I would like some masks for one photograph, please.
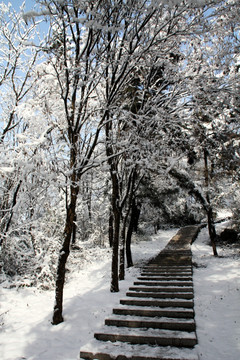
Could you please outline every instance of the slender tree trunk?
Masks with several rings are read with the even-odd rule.
[[[133,196],[132,204],[132,208],[131,215],[128,228],[126,239],[126,253],[127,263],[127,267],[132,267],[133,265],[131,249],[131,243],[132,235],[134,231],[137,232],[138,226],[139,216],[140,218],[140,212],[141,212],[139,204],[137,206],[135,198]]]
[[[118,255],[119,249],[119,240],[120,226],[121,216],[120,203],[119,184],[117,172],[117,160],[113,156],[114,152],[111,140],[112,130],[112,123],[109,121],[108,120],[105,127],[106,137],[106,152],[108,159],[108,163],[110,171],[111,181],[112,186],[111,203],[111,210],[112,218],[109,218],[109,223],[112,227],[109,231],[109,235],[114,237],[110,237],[109,242],[112,243],[112,260],[111,279],[110,292],[119,292],[119,286],[118,270],[119,262]],[[107,111],[106,118],[109,120],[109,115]],[[107,79],[108,77],[108,67],[107,69]],[[108,84],[107,86],[107,96],[108,94]]]
[[[130,222],[128,228],[126,239],[126,252],[127,266],[128,268],[133,266],[132,256],[131,249],[131,240],[134,227],[133,217],[131,216]]]
[[[218,254],[216,246],[216,231],[213,218],[213,213],[212,208],[210,205],[209,208],[207,215],[208,221],[208,230],[211,243],[211,244],[213,251],[214,256],[218,256]]]
[[[209,177],[208,158],[208,153],[207,149],[204,149],[204,174],[205,178],[206,194],[206,198],[208,205],[207,214],[208,226],[208,230],[212,248],[214,256],[218,256],[216,245],[216,231],[214,223],[213,214],[213,210],[211,204],[209,193]]]
[[[76,225],[77,217],[75,212],[73,223],[72,238],[72,245],[75,245],[76,241],[76,235],[77,227]]]
[[[133,232],[134,230],[137,234],[139,221],[141,210],[141,205],[138,201],[137,205],[135,200],[134,198],[133,211]]]
[[[113,238],[114,234],[113,227],[113,216],[112,209],[110,206],[109,215],[109,225],[108,230],[109,242],[109,246],[112,247],[113,243]]]
[[[125,278],[125,242],[126,224],[126,217],[128,216],[125,216],[125,219],[124,219],[121,231],[120,242],[120,256],[119,273],[119,280],[124,280]]]
[[[133,266],[132,256],[131,249],[131,240],[135,225],[136,227],[135,220],[135,209],[136,205],[135,203],[135,199],[133,199],[132,204],[132,208],[131,215],[128,228],[126,239],[126,250],[127,266],[128,268]]]
[[[64,234],[64,238],[62,246],[60,250],[57,268],[56,278],[55,299],[52,322],[53,325],[57,325],[64,321],[62,313],[63,309],[63,290],[65,281],[66,265],[67,261],[70,251],[71,240],[74,226],[74,221],[76,214],[76,205],[79,188],[77,186],[71,185],[71,200],[70,204],[67,209],[66,221],[65,225]]]
[[[112,265],[111,282],[111,286],[110,291],[113,292],[118,292],[119,290],[118,267],[119,263],[118,258],[119,242],[120,222],[120,212],[116,205],[113,212],[114,222],[114,232],[112,248]]]
[[[87,185],[87,200],[88,214],[90,222],[92,221],[92,189],[91,191],[92,181],[90,185],[91,186]]]

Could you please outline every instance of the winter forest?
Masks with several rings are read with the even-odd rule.
[[[34,0],[29,3],[0,2],[0,270],[1,282],[8,281],[9,286],[36,286],[43,290],[55,289],[55,299],[52,317],[52,325],[63,323],[63,308],[64,286],[68,273],[68,265],[73,260],[78,267],[84,260],[84,248],[97,253],[103,248],[111,257],[110,293],[118,292],[127,269],[133,265],[131,245],[136,237],[148,233],[154,234],[160,229],[176,228],[193,224],[206,224],[212,248],[208,249],[214,256],[218,255],[218,239],[215,226],[223,210],[231,215],[233,229],[239,233],[240,191],[239,183],[240,175],[240,2],[236,0]]]

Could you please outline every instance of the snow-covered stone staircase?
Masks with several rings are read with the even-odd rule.
[[[194,300],[192,276],[192,257],[190,245],[197,235],[198,227],[190,226],[181,229],[170,241],[163,251],[143,268],[140,276],[126,294],[126,298],[120,300],[120,305],[113,309],[113,314],[106,321],[102,331],[94,334],[95,339],[81,349],[80,358],[90,360],[96,359],[103,360],[110,360],[114,359],[121,360],[127,359],[136,360],[198,360],[194,347],[197,343],[194,316]]]

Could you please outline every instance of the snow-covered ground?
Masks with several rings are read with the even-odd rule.
[[[200,360],[240,360],[240,247],[233,249],[230,247],[218,248],[219,257],[217,258],[212,256],[211,248],[208,243],[207,229],[203,229],[199,235],[196,242],[192,246],[193,256],[193,260],[196,264],[194,271],[195,311],[195,316],[197,327],[198,344],[197,348]],[[222,223],[221,227],[226,226]]]
[[[80,348],[93,339],[93,333],[102,326],[105,318],[112,312],[112,308],[119,304],[119,299],[123,297],[139,272],[141,264],[159,252],[176,232],[176,229],[157,233],[151,240],[138,242],[133,245],[133,255],[136,266],[126,271],[126,280],[120,283],[121,289],[119,293],[109,293],[111,252],[106,249],[99,249],[88,254],[88,263],[71,273],[65,287],[64,298],[64,314],[65,322],[57,326],[51,326],[51,320],[54,295],[54,291],[41,291],[32,287],[18,288],[6,288],[1,283],[0,318],[0,360],[78,360]],[[230,250],[219,251],[222,257],[214,258],[211,254],[211,249],[207,243],[207,231],[203,229],[193,246],[193,258],[196,265],[194,269],[195,305],[198,341],[197,349],[200,360],[240,360],[240,286],[239,257],[234,256]]]

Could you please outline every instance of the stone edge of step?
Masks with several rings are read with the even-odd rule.
[[[127,359],[134,360],[198,360],[198,355],[194,349],[184,348],[165,347],[157,346],[151,346],[151,347],[144,345],[134,345],[126,343],[114,342],[116,343],[108,343],[94,339],[93,339],[83,347],[80,352],[80,359],[86,359],[91,360],[95,359],[104,360],[115,360],[119,356],[126,356]]]

